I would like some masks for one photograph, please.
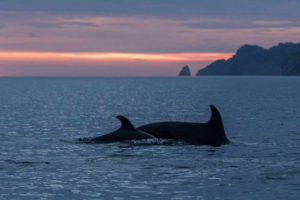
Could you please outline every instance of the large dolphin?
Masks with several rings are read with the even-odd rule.
[[[121,127],[115,131],[112,132],[98,137],[92,138],[85,138],[79,139],[80,142],[87,143],[107,143],[120,142],[132,140],[152,139],[155,139],[155,137],[147,133],[140,130],[136,129],[128,119],[123,116],[117,116],[116,118],[120,120],[121,124]]]
[[[138,127],[138,129],[152,135],[157,138],[168,139],[172,139],[176,141],[183,141],[189,144],[196,145],[203,145],[220,146],[224,144],[229,144],[230,142],[226,136],[221,116],[219,112],[215,106],[210,105],[211,113],[211,117],[209,121],[205,123],[178,122],[171,121],[167,122],[163,122],[153,123],[145,125]]]

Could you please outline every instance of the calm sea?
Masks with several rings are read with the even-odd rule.
[[[262,199],[266,200],[283,199],[300,199],[300,77],[204,77],[202,78],[0,78],[0,199],[160,199],[171,199],[175,200],[186,199],[210,200],[215,199]],[[123,143],[90,145],[77,143],[76,138],[95,136],[113,131],[119,127],[119,123],[114,117],[120,114],[125,115],[137,126],[145,123],[170,120],[201,122],[207,121],[210,116],[209,104],[217,105],[222,115],[227,135],[232,144],[215,148],[207,146],[195,146],[179,144],[137,144]]]

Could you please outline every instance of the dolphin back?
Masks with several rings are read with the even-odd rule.
[[[133,125],[126,117],[120,115],[116,117],[116,118],[120,120],[121,124],[120,128],[110,133],[93,138],[89,139],[81,139],[82,142],[87,143],[107,143],[120,142],[130,140],[140,140],[144,139],[155,138],[155,137],[143,131],[136,129]]]

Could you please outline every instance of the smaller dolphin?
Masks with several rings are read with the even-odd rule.
[[[79,139],[80,142],[87,143],[109,143],[126,141],[133,140],[153,139],[155,139],[155,137],[147,133],[140,130],[136,129],[128,119],[123,116],[117,116],[116,118],[120,120],[121,124],[121,127],[115,131],[112,132],[98,137],[92,138],[85,138]]]

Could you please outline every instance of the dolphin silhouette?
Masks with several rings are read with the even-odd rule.
[[[120,115],[115,117],[121,121],[121,126],[119,129],[108,134],[93,138],[86,138],[80,139],[81,142],[88,143],[109,143],[126,141],[131,140],[154,139],[171,139],[175,141],[182,141],[192,145],[201,145],[220,146],[224,144],[229,144],[230,142],[225,133],[225,132],[221,116],[219,112],[215,106],[210,105],[211,113],[211,117],[209,121],[205,123],[182,122],[172,121],[161,122],[148,124],[135,128],[129,120],[125,117]]]
[[[155,139],[155,137],[147,133],[142,131],[135,128],[132,124],[126,117],[122,116],[117,116],[116,118],[120,120],[121,124],[121,127],[115,131],[112,132],[104,135],[93,138],[83,138],[79,139],[80,142],[87,143],[109,143],[127,141],[131,140],[135,140],[150,139],[150,138]]]
[[[230,142],[226,136],[223,124],[221,115],[217,109],[214,105],[210,105],[211,112],[211,116],[210,120],[206,123],[177,122],[172,121],[153,123],[145,125],[138,127],[139,130],[146,132],[157,138],[166,139],[171,139],[177,141],[183,141],[189,144],[196,145],[201,145],[220,146],[224,144],[229,144]]]

